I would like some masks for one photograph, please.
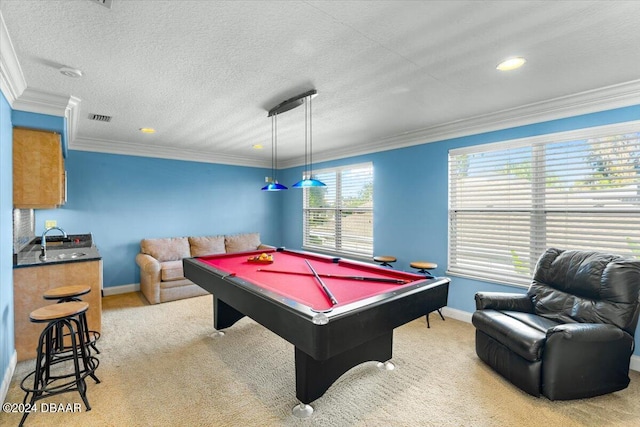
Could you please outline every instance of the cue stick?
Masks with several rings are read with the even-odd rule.
[[[318,275],[322,277],[344,279],[348,279],[360,281],[370,281],[403,284],[407,283],[408,281],[402,279],[382,278],[366,276],[345,275],[333,274],[329,274],[319,273]],[[278,270],[272,269],[257,269],[257,271],[276,273],[286,274],[307,275],[312,275],[312,273],[301,272],[287,271]]]
[[[322,288],[327,297],[329,298],[333,305],[337,305],[338,303],[334,296],[328,288],[324,283],[318,274],[315,270],[311,265],[309,261],[305,259],[305,261],[309,268],[312,272],[315,277]]]

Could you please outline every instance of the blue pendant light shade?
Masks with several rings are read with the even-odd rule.
[[[295,188],[303,188],[322,187],[326,187],[326,184],[319,180],[314,178],[306,178],[297,182],[290,187]]]
[[[277,114],[275,114],[271,116],[272,118],[272,178],[271,176],[272,181],[265,186],[260,190],[265,191],[278,191],[287,190],[288,188],[282,184],[278,183],[276,175],[277,165]]]
[[[285,190],[289,189],[285,186],[277,182],[273,183],[270,183],[263,187],[262,190],[265,191],[278,191]]]
[[[326,184],[318,180],[313,178],[312,171],[312,119],[311,102],[312,96],[310,95],[304,98],[305,108],[305,167],[303,175],[303,179],[292,185],[292,188],[326,187]],[[313,95],[317,92],[313,91]],[[308,124],[308,131],[307,128],[307,122]],[[309,161],[307,162],[307,157]]]
[[[315,187],[324,187],[327,185],[322,182],[316,179],[310,178],[312,179],[303,179],[292,185],[292,188],[296,188]]]

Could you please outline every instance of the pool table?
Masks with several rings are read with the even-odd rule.
[[[392,356],[393,329],[447,305],[449,278],[432,278],[367,263],[280,248],[266,251],[236,253],[183,259],[185,277],[212,293],[214,298],[213,325],[216,330],[228,328],[246,315],[295,346],[296,396],[300,401],[300,409],[308,415],[312,409],[308,404],[323,395],[336,379],[354,366],[367,361],[388,362]],[[273,260],[261,262],[249,259],[265,252]]]

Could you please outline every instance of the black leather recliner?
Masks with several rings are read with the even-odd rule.
[[[640,308],[640,261],[625,259],[618,256],[594,252],[548,249],[538,261],[533,280],[526,294],[487,292],[480,292],[475,295],[476,309],[471,319],[476,329],[476,352],[480,359],[524,391],[535,396],[543,395],[552,400],[564,400],[597,396],[626,388],[629,383],[629,366],[634,347],[634,336]]]

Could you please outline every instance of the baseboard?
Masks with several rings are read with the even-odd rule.
[[[140,290],[140,283],[131,284],[109,287],[104,287],[102,291],[103,296],[107,296],[127,293],[136,292]]]
[[[451,318],[462,321],[467,323],[471,323],[471,321],[472,313],[466,312],[461,310],[455,309],[448,307],[443,307],[442,309],[443,315],[445,315]]]
[[[0,389],[0,400],[4,403],[8,392],[11,381],[17,365],[17,353],[14,349],[9,365],[5,371]]]
[[[444,315],[453,319],[461,321],[468,323],[472,323],[471,322],[472,313],[467,312],[460,310],[447,307],[443,307],[442,311]],[[630,370],[636,371],[640,372],[640,356],[632,355],[630,363]]]

